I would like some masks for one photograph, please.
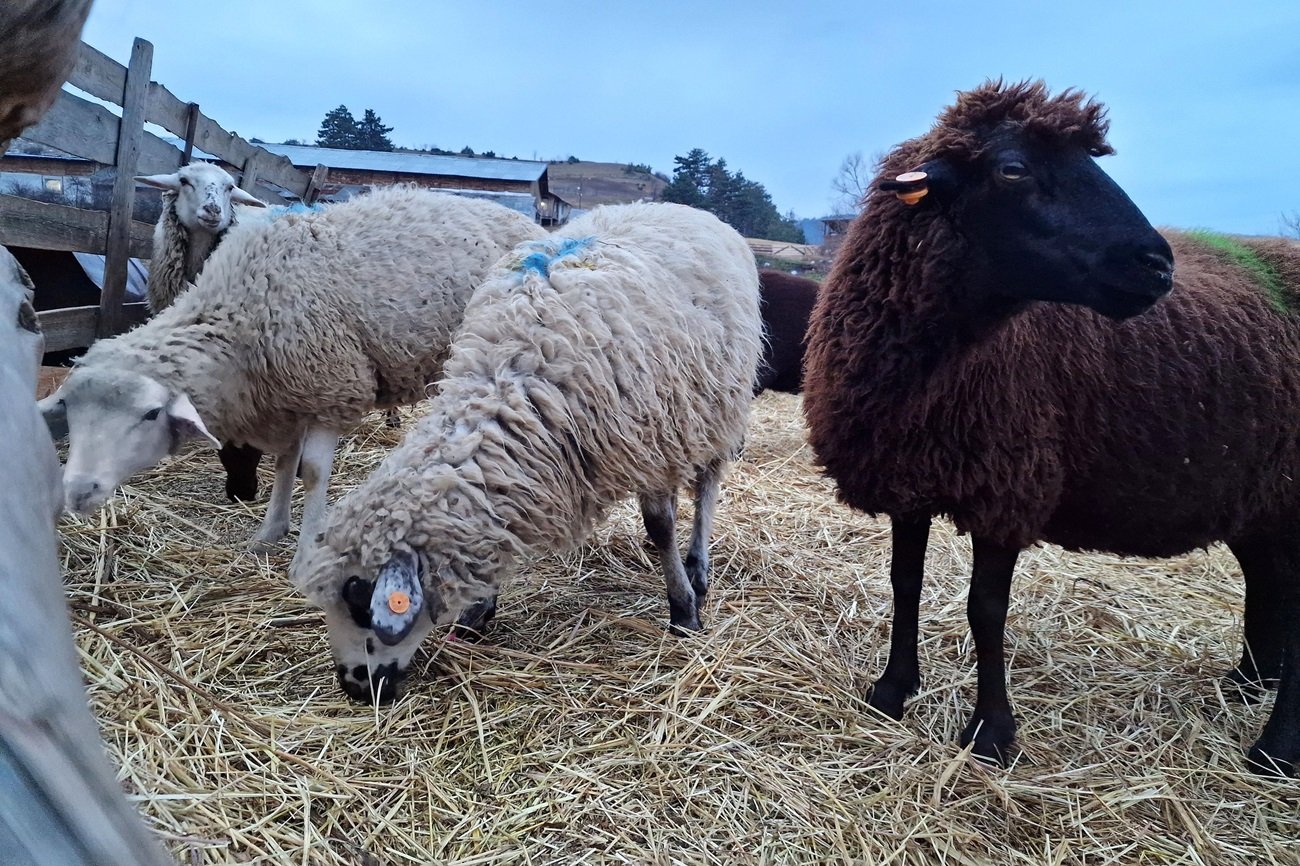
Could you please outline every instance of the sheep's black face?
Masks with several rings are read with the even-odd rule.
[[[976,161],[958,166],[929,166],[940,180],[935,198],[946,201],[956,226],[968,242],[967,285],[982,296],[1014,302],[1041,301],[1082,304],[1118,320],[1143,312],[1172,289],[1173,251],[1136,206],[1081,145],[1040,141],[1021,132],[1003,131]]]

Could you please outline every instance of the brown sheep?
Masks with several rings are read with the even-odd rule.
[[[28,126],[37,122],[53,102],[74,64],[79,46],[79,35],[91,5],[91,0],[6,0],[0,7],[0,87],[0,147]]]
[[[802,388],[802,370],[808,321],[817,297],[818,283],[813,280],[790,275],[777,270],[760,270],[761,307],[766,341],[754,394],[769,390],[798,394]]]
[[[1300,305],[1300,250],[1293,243],[1172,233],[1164,241],[1091,157],[1109,153],[1103,107],[1073,91],[1051,97],[1041,82],[1004,86],[999,81],[962,95],[927,134],[891,151],[824,287],[810,327],[804,395],[811,445],[845,502],[866,512],[890,514],[893,530],[891,574],[895,603],[889,662],[871,693],[870,705],[897,719],[920,681],[916,647],[924,554],[931,517],[945,514],[973,538],[974,562],[968,612],[977,652],[978,698],[961,742],[983,758],[1005,761],[1016,730],[1004,683],[1003,632],[1012,572],[1020,550],[1036,541],[1137,556],[1168,556],[1226,540],[1246,579],[1245,652],[1230,676],[1249,696],[1281,680],[1276,707],[1248,758],[1253,770],[1292,775],[1300,755],[1300,579],[1300,534],[1294,529],[1300,490]],[[1156,304],[1170,286],[1171,251],[1179,263],[1171,295]],[[925,176],[890,179],[920,167]]]

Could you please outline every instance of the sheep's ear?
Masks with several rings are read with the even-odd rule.
[[[231,191],[231,198],[232,202],[249,206],[266,208],[268,206],[262,201],[243,189],[237,187]]]
[[[66,416],[66,406],[57,389],[54,393],[37,402],[37,406],[43,417],[52,437],[57,442],[68,437],[68,428]]]
[[[397,551],[378,572],[371,599],[370,608],[372,628],[378,638],[387,646],[394,646],[401,642],[411,631],[424,609],[424,593],[419,556],[407,551]]]
[[[170,174],[161,174],[146,176],[135,176],[134,181],[139,184],[165,190],[177,191],[181,188],[179,172]]]
[[[892,192],[907,205],[916,205],[925,200],[930,202],[950,200],[956,191],[958,179],[956,172],[947,160],[940,158],[929,161],[892,179],[881,180],[876,185],[881,191]]]
[[[189,398],[183,393],[178,393],[171,401],[167,407],[168,418],[172,434],[173,451],[183,442],[190,439],[207,439],[215,448],[220,448],[221,444],[206,428]]]

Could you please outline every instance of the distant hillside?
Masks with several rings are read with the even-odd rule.
[[[667,184],[664,180],[641,171],[628,172],[626,163],[580,162],[573,163],[562,162],[551,164],[548,169],[549,189],[575,206],[587,209],[600,204],[612,204],[657,199],[660,192]]]

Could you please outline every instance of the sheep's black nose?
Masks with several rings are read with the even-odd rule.
[[[1172,279],[1173,265],[1172,257],[1164,252],[1152,250],[1144,250],[1138,254],[1137,258],[1142,265],[1155,272],[1161,277],[1166,280]]]
[[[375,703],[384,704],[390,703],[398,697],[399,686],[406,673],[398,669],[396,661],[370,670],[360,664],[350,670],[344,665],[336,665],[336,672],[340,687],[349,698],[360,703],[369,704]]]

